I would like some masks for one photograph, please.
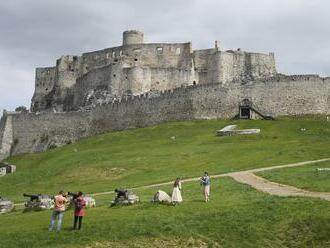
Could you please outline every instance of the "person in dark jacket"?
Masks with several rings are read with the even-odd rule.
[[[208,172],[204,172],[204,176],[200,178],[202,187],[202,189],[203,187],[202,192],[206,203],[207,202],[209,201],[210,193],[210,178],[208,174]]]
[[[82,220],[85,215],[85,212],[86,202],[83,197],[83,193],[82,192],[78,192],[78,196],[74,201],[74,224],[73,229],[77,229],[77,222],[78,224],[78,228],[80,231],[82,224]]]

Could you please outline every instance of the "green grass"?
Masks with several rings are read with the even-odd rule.
[[[22,201],[22,193],[46,193],[53,194],[61,189],[69,191],[81,190],[85,192],[99,192],[112,190],[117,187],[132,187],[172,180],[178,176],[185,178],[199,175],[206,170],[211,174],[234,171],[329,157],[330,137],[330,124],[317,117],[308,117],[310,118],[282,119],[274,121],[226,121],[220,120],[176,122],[145,128],[105,134],[82,140],[74,144],[69,145],[43,153],[21,155],[10,158],[9,162],[17,165],[17,172],[13,174],[0,179],[0,194],[8,197],[16,201]],[[241,128],[261,128],[261,134],[257,135],[229,137],[216,137],[214,132],[228,124],[237,124]],[[305,132],[300,131],[301,128],[306,128]],[[170,138],[175,135],[175,139]]]
[[[59,233],[48,233],[47,228],[49,223],[51,212],[49,211],[24,214],[20,211],[1,216],[0,234],[1,232],[0,247],[107,247],[157,247],[155,244],[166,244],[158,247],[189,247],[197,247],[198,243],[214,247],[330,247],[330,203],[325,201],[307,198],[283,198],[267,195],[256,191],[248,186],[235,182],[231,179],[212,180],[211,201],[207,203],[203,203],[199,183],[187,183],[183,185],[184,192],[183,196],[184,202],[178,206],[155,205],[149,202],[153,194],[159,188],[137,191],[143,202],[134,206],[108,208],[106,204],[110,202],[111,197],[99,199],[103,206],[88,210],[83,224],[83,228],[80,232],[71,230],[72,220],[72,212],[67,212],[64,219],[63,230]],[[170,192],[170,186],[162,188]]]
[[[17,165],[17,173],[0,178],[0,195],[8,197],[16,201],[23,201],[22,192],[55,194],[59,190],[74,191],[81,190],[88,193],[110,191],[117,187],[135,187],[172,180],[178,176],[185,178],[199,176],[206,170],[211,174],[250,169],[330,157],[330,124],[324,121],[322,117],[313,117],[299,118],[284,118],[273,121],[229,121],[219,120],[176,122],[145,128],[105,134],[82,140],[76,143],[42,153],[20,155],[11,158],[7,161]],[[71,231],[72,213],[66,213],[62,233],[50,233],[46,230],[50,220],[50,211],[23,214],[21,209],[5,215],[0,215],[0,247],[197,247],[330,247],[330,204],[326,201],[308,198],[276,197],[259,192],[245,185],[237,183],[229,178],[218,180],[212,180],[211,202],[203,203],[198,182],[184,184],[184,203],[176,207],[151,204],[149,201],[158,188],[136,190],[143,202],[135,206],[108,208],[113,195],[104,195],[96,197],[98,207],[87,211],[82,232]],[[277,175],[281,178],[290,174],[299,175],[292,182],[302,183],[300,187],[319,187],[328,192],[327,177],[321,178],[307,171],[315,165],[283,170],[266,172],[263,177]],[[258,135],[227,137],[216,137],[214,132],[228,124],[237,124],[241,128],[260,128],[262,132]],[[159,188],[171,192],[171,186],[165,186]],[[327,167],[323,162],[319,167]]]
[[[300,167],[287,168],[279,169],[257,173],[258,175],[263,177],[271,181],[289,185],[311,191],[322,192],[330,192],[330,162],[324,162],[320,163],[311,165],[307,165]],[[329,171],[318,171],[317,168],[329,168]]]

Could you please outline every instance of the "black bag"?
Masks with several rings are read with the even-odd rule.
[[[82,209],[83,207],[81,200],[81,198],[80,200],[79,198],[75,200],[75,210],[79,210],[78,211]]]

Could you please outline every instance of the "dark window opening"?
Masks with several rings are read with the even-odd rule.
[[[114,59],[114,62],[118,62],[118,59]]]
[[[116,76],[116,74],[113,74],[114,79]]]
[[[246,107],[241,107],[241,110],[240,113],[241,111],[240,115],[242,116],[239,116],[243,119],[250,119],[250,109]]]
[[[138,61],[137,57],[136,59],[135,57],[134,61]]]
[[[196,85],[196,81],[193,81],[193,85]]]

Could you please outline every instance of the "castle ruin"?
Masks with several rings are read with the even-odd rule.
[[[275,65],[274,54],[251,53],[239,50],[221,51],[216,40],[214,48],[193,51],[191,42],[183,43],[144,43],[144,36],[142,32],[136,31],[124,31],[123,36],[123,42],[121,46],[85,53],[80,56],[63,56],[56,61],[56,67],[36,68],[35,92],[32,101],[31,112],[50,110],[61,111],[74,111],[84,107],[102,102],[110,102],[125,97],[136,96],[148,92],[155,95],[162,91],[190,85],[216,83],[228,84],[234,80],[249,81],[256,79],[271,77],[277,74]]]
[[[330,78],[316,75],[284,75],[277,72],[273,53],[266,54],[246,52],[241,49],[222,51],[217,41],[211,49],[193,50],[191,43],[144,43],[143,33],[136,31],[126,31],[123,35],[123,44],[120,46],[82,54],[81,56],[63,56],[56,61],[56,66],[36,69],[35,91],[32,100],[30,112],[11,112],[5,111],[0,121],[0,161],[11,155],[30,152],[43,151],[76,141],[84,137],[88,137],[105,132],[144,127],[165,122],[199,119],[232,118],[240,114],[247,118],[251,117],[248,109],[253,109],[268,116],[289,116],[311,114],[330,114]]]

